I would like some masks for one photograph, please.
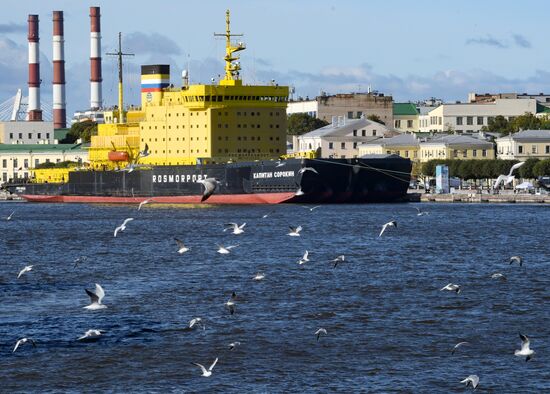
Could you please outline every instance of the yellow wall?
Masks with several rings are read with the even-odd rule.
[[[384,147],[383,145],[370,145],[367,147],[360,147],[359,154],[361,156],[367,154],[396,154],[404,158],[408,158],[412,160],[419,160],[418,155],[419,147],[417,146]]]
[[[479,148],[464,147],[450,148],[444,145],[424,145],[420,145],[419,159],[423,162],[436,159],[450,159],[469,160],[476,159],[480,160],[489,159],[495,159],[495,153],[494,148],[485,149],[486,151],[486,156],[483,156],[483,149]]]

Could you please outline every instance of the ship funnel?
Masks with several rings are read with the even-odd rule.
[[[91,45],[90,55],[91,77],[90,76],[91,91],[90,106],[92,110],[96,110],[102,107],[102,77],[101,54],[101,41],[100,18],[100,7],[90,7],[90,20],[91,24],[90,39],[90,47]]]
[[[28,85],[29,89],[28,108],[28,121],[42,121],[42,112],[40,106],[40,86],[41,82],[40,78],[39,59],[39,20],[38,15],[28,15],[28,54],[29,72]]]
[[[160,105],[163,95],[163,91],[170,86],[170,65],[141,65],[141,90],[142,106],[149,104]]]
[[[66,128],[65,75],[64,46],[64,26],[63,11],[53,11],[53,112],[54,128]]]

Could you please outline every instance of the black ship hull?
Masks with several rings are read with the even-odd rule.
[[[131,203],[150,199],[156,202],[179,203],[200,203],[205,188],[199,181],[208,178],[216,178],[219,182],[218,189],[204,202],[224,204],[278,203],[354,203],[402,201],[406,195],[412,166],[410,160],[391,155],[384,157],[349,159],[290,159],[280,162],[268,161],[178,166],[156,166],[139,168],[132,171],[71,171],[67,183],[14,183],[3,186],[8,190],[19,195],[29,201],[54,202],[112,202]]]

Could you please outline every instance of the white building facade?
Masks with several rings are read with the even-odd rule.
[[[525,130],[498,138],[495,140],[497,148],[497,158],[502,159],[517,160],[524,161],[530,158],[545,159],[550,159],[550,130]]]

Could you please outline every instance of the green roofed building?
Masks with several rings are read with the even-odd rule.
[[[69,161],[80,163],[84,163],[88,162],[88,150],[80,144],[0,144],[0,167],[2,174],[0,180],[0,184],[6,182],[11,179],[23,179],[31,177],[31,170],[40,164],[47,163],[59,163]]]
[[[393,103],[393,108],[394,128],[399,131],[406,132],[410,133],[419,131],[419,112],[415,103]]]

